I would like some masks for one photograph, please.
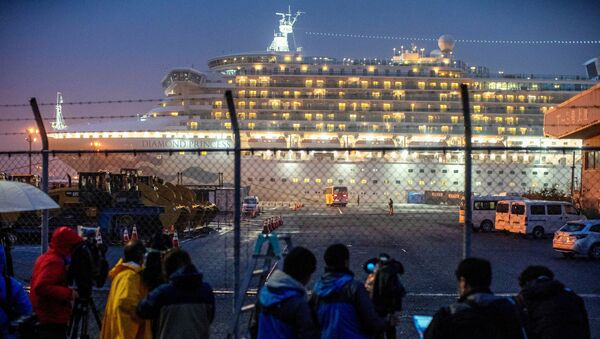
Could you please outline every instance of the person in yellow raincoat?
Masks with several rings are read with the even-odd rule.
[[[112,282],[106,305],[100,337],[102,339],[116,338],[123,339],[151,339],[152,335],[151,322],[137,317],[136,312],[137,304],[148,294],[147,289],[142,282],[142,265],[144,260],[145,248],[142,242],[135,240],[126,244],[124,248],[124,258],[119,260],[115,266],[109,273]]]

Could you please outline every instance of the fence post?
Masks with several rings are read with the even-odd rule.
[[[571,176],[571,185],[570,190],[571,200],[573,200],[573,198],[575,187],[574,183],[575,177],[575,158],[576,154],[573,150],[572,157]]]
[[[40,135],[42,143],[42,191],[48,194],[48,171],[49,162],[48,159],[48,151],[49,147],[47,135],[41,114],[37,103],[36,98],[31,98],[30,103]],[[48,229],[49,215],[48,209],[42,211],[41,240],[41,248],[42,254],[48,250],[49,227]]]
[[[240,243],[241,232],[240,228],[241,216],[241,199],[240,195],[241,187],[241,149],[240,134],[235,107],[231,90],[227,90],[225,93],[227,103],[234,136],[234,220],[234,301],[233,305],[235,306],[240,297]]]
[[[464,82],[461,86],[461,95],[463,110],[463,114],[465,142],[465,165],[464,169],[465,179],[464,185],[465,213],[463,235],[463,258],[471,257],[471,243],[472,221],[472,189],[471,185],[472,171],[472,137],[469,100],[468,85]]]

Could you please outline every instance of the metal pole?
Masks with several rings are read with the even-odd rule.
[[[29,160],[29,169],[28,174],[32,174],[32,154],[31,156],[32,148],[32,136],[28,129],[28,137],[27,139],[29,148],[29,152],[28,156]]]
[[[463,236],[463,258],[467,258],[471,256],[471,243],[472,221],[472,189],[471,185],[472,171],[472,137],[469,100],[468,85],[464,83],[461,86],[461,93],[463,109],[463,113],[465,142],[465,165],[464,170],[465,180],[464,184],[465,212]]]
[[[36,122],[40,135],[42,143],[42,191],[48,193],[48,151],[49,147],[48,140],[42,117],[36,100],[35,98],[31,98],[30,103]],[[48,228],[49,214],[47,209],[42,211],[41,249],[43,254],[48,248]]]
[[[571,178],[571,190],[570,188],[571,194],[571,200],[573,200],[574,189],[575,171],[575,153],[574,151],[572,155]]]
[[[240,289],[240,247],[241,231],[240,227],[241,219],[241,199],[240,195],[241,181],[241,150],[240,134],[235,107],[231,90],[227,90],[225,93],[225,97],[227,102],[232,127],[234,134],[234,209],[234,308],[237,304],[241,296],[239,289]],[[237,328],[235,334],[237,337]]]

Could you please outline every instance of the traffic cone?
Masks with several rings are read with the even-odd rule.
[[[131,240],[138,240],[138,234],[136,225],[134,225],[132,229]]]
[[[123,242],[125,243],[129,242],[130,238],[129,239],[129,234],[127,229],[125,229],[123,233]]]
[[[101,245],[103,243],[101,234],[100,227],[97,227],[96,230],[96,235],[95,240],[96,238],[96,243],[97,245]]]
[[[174,248],[179,248],[179,240],[178,236],[177,231],[174,231],[172,240],[172,244]]]

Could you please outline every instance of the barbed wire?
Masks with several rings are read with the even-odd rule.
[[[10,136],[21,135],[25,135],[28,133],[24,132],[2,132],[4,133],[0,133],[0,136]]]
[[[110,119],[119,118],[139,118],[145,114],[122,114],[120,115],[113,115],[73,116],[63,117],[63,119],[68,120]],[[600,109],[600,105],[569,105],[560,107],[560,109],[574,109],[587,108]],[[0,122],[34,121],[34,118],[0,118]],[[503,102],[476,102],[472,105],[479,104],[489,104],[487,103],[496,104],[515,104],[513,105],[525,104],[526,103]],[[482,113],[476,113],[472,112],[472,114],[486,114],[490,115],[495,114],[504,114],[502,113],[490,113],[486,112]],[[193,114],[186,114],[182,113],[181,116],[193,116]],[[117,103],[117,101],[107,101],[104,103]],[[0,105],[0,107],[7,107],[10,105]],[[44,117],[44,119],[54,119],[51,117]],[[95,101],[94,104],[102,102],[99,101]],[[410,103],[410,100],[405,101]],[[49,103],[45,105],[51,105]],[[399,110],[398,112],[404,112]],[[423,113],[429,113],[428,111]],[[461,111],[456,113],[462,113]],[[430,112],[433,113],[438,113],[436,112]]]
[[[600,40],[501,40],[479,39],[456,39],[455,42],[468,43],[497,44],[516,44],[526,45],[555,44],[565,45],[596,44],[600,44]],[[438,38],[410,37],[383,35],[355,34],[331,32],[318,32],[306,31],[305,34],[314,36],[333,37],[355,38],[364,39],[396,40],[409,41],[438,41]]]
[[[66,102],[60,103],[63,105],[85,105],[108,104],[113,104],[134,103],[155,102],[159,102],[165,99],[125,99],[121,100],[104,100],[88,101],[84,101]],[[30,103],[25,103],[23,104],[0,104],[0,107],[6,108],[13,107],[30,107]],[[38,103],[38,106],[54,106],[57,104],[54,102],[49,102],[45,103]]]
[[[481,125],[476,125],[479,126],[517,127],[540,127],[544,126],[551,127],[559,127],[582,126],[586,124],[575,123],[557,124],[523,124],[501,125],[495,124]],[[63,118],[66,120],[108,120],[116,118],[140,118],[140,115],[115,115],[111,116],[86,116]],[[0,118],[0,122],[16,122],[35,121],[33,118]],[[392,122],[378,121],[356,121],[356,123],[371,123],[398,124],[405,123],[405,121]],[[349,121],[327,120],[312,120],[312,122],[336,122],[346,123]],[[471,113],[471,115],[490,115],[494,114],[497,115],[503,113]],[[253,119],[249,120],[241,120],[244,121],[260,122],[263,121],[272,121],[272,119],[264,120]],[[299,120],[281,120],[281,122],[287,121],[289,122],[298,121],[303,122]],[[600,108],[600,106],[585,106],[588,107]],[[495,119],[495,116],[489,116],[488,119]],[[229,119],[220,119],[225,122],[229,122]],[[218,121],[218,119],[211,119],[208,121]],[[181,132],[189,132],[194,130],[187,130]],[[53,118],[43,118],[46,120],[50,120]],[[422,123],[432,124],[428,121]],[[179,115],[183,117],[188,115]],[[437,123],[441,124],[444,122],[439,122]],[[512,118],[510,117],[502,117],[505,118]],[[419,124],[419,121],[414,123]],[[456,113],[460,115],[460,112]],[[517,115],[516,118],[520,118]]]
[[[93,119],[108,120],[116,118],[140,118],[141,115],[136,114],[134,115],[111,115],[89,116],[79,116],[63,117],[64,120],[88,120]],[[0,118],[0,122],[7,122],[28,121],[34,121],[34,118]],[[49,120],[53,119],[53,117],[44,117],[44,119]]]

